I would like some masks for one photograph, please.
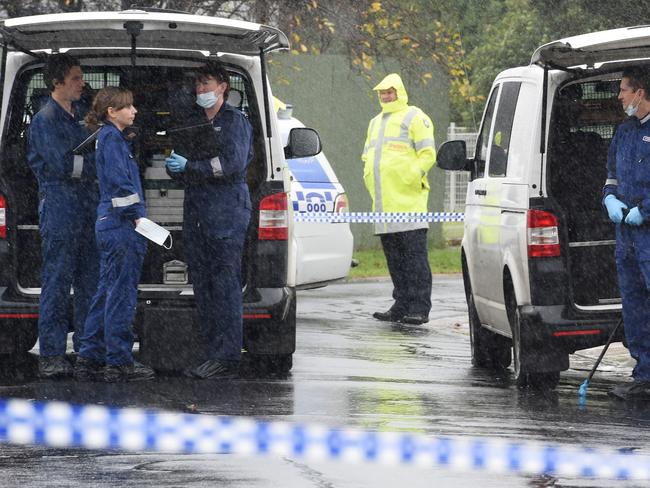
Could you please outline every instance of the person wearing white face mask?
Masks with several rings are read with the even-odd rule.
[[[381,112],[370,121],[361,158],[364,164],[364,182],[373,201],[373,212],[405,212],[426,213],[430,188],[427,175],[436,160],[433,122],[420,108],[409,104],[408,94],[401,78],[396,72],[386,76],[373,90],[377,92]],[[427,322],[431,306],[432,276],[428,260],[427,241],[428,223],[424,222],[375,223],[375,233],[379,235],[393,285],[393,305],[386,311],[376,311],[372,316],[378,320],[420,325]]]
[[[197,105],[207,110],[215,106],[220,100],[221,96],[213,91],[208,91],[204,93],[197,93],[196,100]]]
[[[609,394],[622,400],[639,399],[650,399],[650,229],[647,223],[650,219],[650,69],[634,68],[623,72],[618,98],[628,118],[618,127],[610,145],[607,164],[607,178],[603,191],[603,203],[611,220],[616,224],[616,249],[615,253],[621,298],[626,340],[631,355],[637,362],[633,372],[633,382],[617,386]]]
[[[638,112],[639,106],[641,101],[640,92],[638,89],[635,91],[633,91],[634,97],[631,102],[627,104],[624,110],[627,116],[631,117],[635,116]],[[625,97],[625,92],[632,87],[625,87],[620,90],[619,94],[619,98]]]
[[[226,103],[230,87],[230,76],[222,64],[210,62],[198,70],[195,83],[196,93],[196,105],[201,108],[195,116],[199,122],[211,121],[214,141],[199,141],[204,146],[213,145],[213,151],[204,159],[191,159],[190,155],[172,153],[166,161],[167,170],[171,177],[185,184],[183,235],[185,254],[193,286],[200,324],[199,343],[204,345],[204,349],[196,353],[197,363],[185,372],[188,376],[199,378],[231,378],[237,376],[241,354],[243,330],[243,304],[241,284],[241,263],[245,237],[250,219],[251,203],[245,174],[253,155],[251,125],[240,111]]]

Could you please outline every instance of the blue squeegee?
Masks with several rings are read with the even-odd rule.
[[[589,383],[602,360],[610,345],[616,333],[623,322],[622,316],[615,327],[610,334],[607,341],[598,358],[596,362],[592,368],[587,378],[581,385],[579,388],[579,405],[584,406],[586,399],[587,391]]]

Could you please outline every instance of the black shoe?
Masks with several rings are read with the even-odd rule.
[[[419,324],[427,323],[429,320],[427,315],[421,314],[408,314],[404,316],[403,316],[401,320],[401,322],[408,324],[421,325]]]
[[[624,400],[650,400],[650,382],[646,381],[636,381],[636,380],[631,383],[617,386],[608,392],[608,395],[617,399]]]
[[[98,381],[103,379],[104,373],[104,364],[81,356],[77,356],[76,363],[75,361],[73,376],[76,381]]]
[[[46,357],[40,356],[38,361],[39,369],[39,377],[45,379],[53,379],[71,377],[73,373],[73,367],[67,359],[65,355],[61,355],[57,356],[50,356]]]
[[[395,322],[400,322],[403,316],[394,312],[389,310],[385,312],[377,312],[373,313],[373,317],[378,320],[382,321]]]
[[[114,366],[106,365],[104,372],[104,381],[109,382],[131,382],[151,380],[155,378],[155,371],[150,367],[134,361],[133,363],[124,365]]]
[[[237,378],[239,373],[239,363],[228,363],[217,360],[208,360],[200,365],[186,372],[186,375],[196,378],[203,379],[230,379]]]

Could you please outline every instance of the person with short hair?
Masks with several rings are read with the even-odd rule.
[[[172,178],[185,183],[183,230],[183,241],[199,317],[200,341],[204,347],[196,355],[196,365],[185,371],[188,376],[203,379],[223,379],[236,377],[239,369],[243,336],[243,301],[241,279],[241,264],[245,239],[251,213],[251,202],[246,177],[247,168],[253,156],[252,139],[252,127],[242,112],[226,103],[230,89],[230,77],[223,65],[216,62],[209,62],[197,70],[195,82],[197,107],[194,117],[198,122],[210,122],[214,129],[210,135],[214,140],[196,141],[200,145],[214,147],[209,159],[191,159],[191,155],[173,153],[166,161],[167,169]]]
[[[138,285],[147,245],[146,238],[135,230],[138,220],[146,216],[144,200],[138,165],[134,157],[131,141],[124,130],[132,125],[137,111],[133,104],[133,94],[127,89],[109,86],[100,90],[94,99],[93,106],[86,119],[93,129],[102,123],[97,139],[96,160],[100,191],[100,199],[95,227],[97,241],[100,252],[100,280],[87,319],[79,353],[74,370],[75,379],[83,381],[103,379],[107,382],[140,381],[153,379],[156,375],[151,367],[135,362],[132,352],[134,337],[132,328],[137,304]]]
[[[616,225],[616,247],[615,254],[621,298],[626,342],[631,356],[637,361],[632,373],[633,382],[615,387],[608,393],[612,396],[626,400],[638,398],[650,399],[650,225],[650,125],[650,71],[646,68],[633,68],[623,71],[618,98],[628,118],[618,126],[610,145],[607,163],[607,178],[603,191],[603,204],[610,218]]]
[[[79,60],[66,54],[56,54],[48,57],[44,70],[44,81],[51,94],[46,104],[33,118],[29,127],[27,160],[38,181],[39,191],[39,227],[42,244],[41,290],[39,309],[39,375],[43,378],[57,378],[72,375],[72,366],[66,356],[68,330],[73,329],[73,349],[77,351],[91,300],[97,286],[99,261],[93,229],[98,198],[95,167],[92,155],[74,156],[72,150],[88,136],[89,132],[83,122],[84,110],[80,102],[85,84]],[[70,327],[69,307],[71,288],[73,288],[73,327]]]

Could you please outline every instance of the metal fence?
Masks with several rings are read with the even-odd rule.
[[[469,172],[451,171],[446,171],[445,180],[445,189],[444,210],[447,212],[463,212],[464,210],[467,186],[469,181]],[[452,122],[447,131],[447,140],[462,140],[466,142],[467,156],[470,157],[474,155],[478,133],[472,132],[467,128],[457,126]]]

